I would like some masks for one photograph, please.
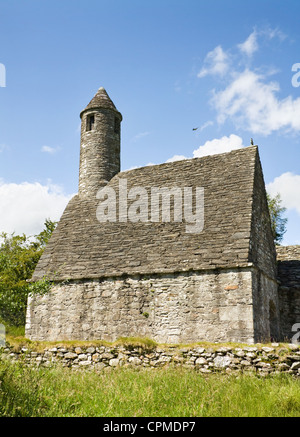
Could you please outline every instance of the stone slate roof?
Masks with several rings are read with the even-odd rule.
[[[46,275],[53,280],[98,278],[137,274],[144,275],[155,273],[166,273],[240,266],[248,266],[251,261],[251,234],[253,204],[255,185],[254,180],[257,176],[257,169],[260,164],[257,146],[252,146],[227,153],[145,167],[118,173],[107,185],[118,191],[119,178],[127,178],[128,190],[132,187],[194,187],[204,187],[204,228],[200,234],[186,233],[186,223],[150,223],[119,223],[100,223],[96,217],[96,211],[99,201],[95,198],[81,198],[77,195],[71,199],[36,268],[32,280],[38,280]]]
[[[89,103],[84,110],[81,111],[80,116],[81,116],[84,111],[92,109],[103,108],[111,109],[117,112],[118,112],[114,104],[110,98],[106,91],[103,87],[101,87]]]

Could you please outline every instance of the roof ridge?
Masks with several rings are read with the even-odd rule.
[[[179,160],[175,161],[165,162],[154,164],[149,164],[144,166],[126,169],[127,170],[122,170],[115,176],[117,176],[121,174],[136,171],[150,167],[180,165],[179,163],[187,162],[195,162],[201,160],[205,161],[207,159],[214,159],[214,158],[218,159],[222,157],[223,156],[228,156],[229,154],[238,153],[243,152],[241,153],[246,153],[246,150],[249,154],[251,148],[253,152],[258,153],[258,146],[254,145],[255,146],[249,145],[251,146],[248,146],[226,152],[207,155],[199,157],[193,157]]]

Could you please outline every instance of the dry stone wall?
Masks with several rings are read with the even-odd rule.
[[[44,349],[41,353],[27,347],[23,347],[18,351],[14,351],[12,347],[6,346],[0,350],[0,359],[7,359],[24,363],[29,365],[48,368],[58,365],[76,370],[85,369],[96,371],[106,371],[119,368],[132,368],[139,369],[143,368],[182,367],[204,373],[210,373],[224,371],[228,373],[233,372],[251,372],[264,375],[281,372],[285,372],[300,377],[300,346],[293,344],[282,345],[273,343],[272,346],[255,345],[247,346],[242,345],[201,347],[202,346],[187,347],[173,346],[137,346],[123,344],[125,345],[107,346],[103,345],[70,347],[61,345]]]

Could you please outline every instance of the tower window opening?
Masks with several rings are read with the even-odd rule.
[[[94,129],[95,119],[94,115],[88,115],[87,117],[86,126],[86,130],[89,131],[90,131]]]

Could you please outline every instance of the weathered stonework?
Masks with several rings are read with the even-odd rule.
[[[250,373],[264,376],[273,373],[287,373],[300,378],[300,347],[293,344],[273,344],[269,346],[258,345],[254,346],[203,346],[199,345],[182,347],[178,346],[170,347],[157,346],[115,345],[100,345],[78,346],[72,347],[59,344],[45,349],[40,353],[28,347],[24,347],[17,351],[12,347],[0,348],[0,359],[7,359],[13,362],[21,362],[31,366],[47,368],[57,366],[67,367],[75,371],[86,370],[97,372],[110,371],[120,368],[147,369],[168,368],[172,367],[189,369],[205,374],[217,372],[236,373]]]
[[[120,125],[122,117],[104,89],[100,88],[93,99],[81,113],[82,124],[81,135],[79,191],[68,204],[36,268],[32,280],[37,281],[46,277],[54,283],[49,294],[29,296],[26,329],[26,336],[35,340],[101,340],[114,341],[120,337],[148,337],[160,343],[188,343],[202,341],[233,341],[249,343],[292,338],[292,325],[300,322],[300,247],[278,249],[278,272],[263,174],[257,146],[252,146],[222,154],[151,166],[120,172]],[[186,187],[204,189],[204,228],[198,233],[187,233],[186,228],[186,217],[181,221],[174,221],[175,201],[169,203],[170,220],[151,220],[149,208],[145,214],[146,221],[131,221],[119,209],[115,221],[99,221],[97,215],[99,203],[96,193],[103,186],[115,194],[116,205],[120,206],[120,188],[124,182],[128,190],[141,188],[150,196],[152,187],[183,192]],[[195,195],[189,209],[196,209]]]
[[[98,92],[86,108],[81,113],[81,137],[80,160],[79,187],[79,194],[82,196],[95,196],[98,190],[105,185],[116,174],[120,171],[120,128],[122,116],[116,109],[112,102],[109,98],[104,88],[100,88]],[[93,123],[90,122],[92,116]]]
[[[207,341],[227,341],[251,343],[262,340],[269,340],[272,336],[268,314],[262,313],[257,321],[253,309],[252,287],[259,293],[257,286],[257,272],[249,268],[218,271],[197,272],[162,275],[153,275],[149,277],[106,278],[102,280],[76,281],[55,285],[49,294],[41,296],[36,295],[29,300],[26,330],[28,336],[34,340],[68,340],[72,339],[85,340],[102,339],[108,341],[114,341],[121,337],[148,337],[160,343],[181,343],[196,342],[200,339]],[[270,298],[267,294],[263,297],[267,302],[256,301],[255,305],[263,309],[268,306]],[[271,292],[275,288],[273,284],[265,286]]]
[[[278,292],[279,296],[279,308],[281,316],[281,326],[282,338],[288,339],[298,331],[300,327],[300,246],[280,246],[277,248],[278,258],[278,270],[279,288]],[[296,323],[299,327],[295,327],[292,332],[292,329]]]
[[[273,340],[278,340],[282,338],[280,328],[280,318],[278,298],[278,287],[277,280],[269,277],[258,269],[254,269],[252,277],[253,308],[253,319],[255,336],[254,338],[254,342],[267,342]]]

